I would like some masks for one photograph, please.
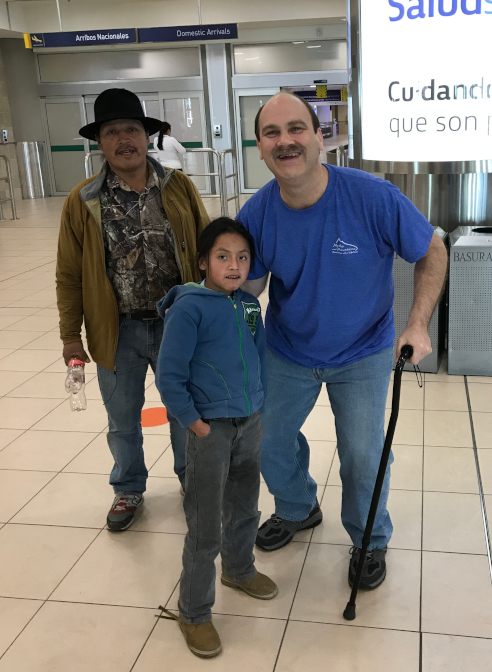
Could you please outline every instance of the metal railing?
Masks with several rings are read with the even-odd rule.
[[[0,177],[0,182],[7,182],[9,187],[10,197],[0,199],[0,219],[3,220],[4,219],[3,210],[3,204],[10,202],[12,211],[12,220],[17,220],[17,215],[15,203],[14,190],[12,178],[12,174],[10,165],[10,161],[8,157],[0,154],[0,159],[4,159],[5,163],[7,176]]]
[[[212,148],[186,148],[187,153],[208,153],[217,158],[217,172],[193,173],[185,173],[190,177],[217,177],[219,186],[219,194],[201,194],[202,199],[205,198],[220,198],[221,210],[221,215],[223,215],[222,202],[222,189],[221,185],[222,181],[222,170],[221,157],[218,151]]]
[[[220,202],[221,216],[229,216],[229,201],[234,200],[236,205],[236,212],[239,212],[239,185],[236,152],[232,149],[227,149],[220,153],[216,150],[212,148],[189,148],[186,153],[202,153],[214,156],[217,162],[216,172],[190,173],[185,173],[190,177],[217,177],[218,187],[218,194],[202,194],[201,198],[220,198]],[[98,150],[88,152],[85,156],[85,170],[86,178],[90,178],[94,173],[92,162],[93,156],[102,156],[104,153]],[[227,179],[233,178],[234,191],[232,196],[228,197],[227,186]],[[232,173],[227,174],[226,169],[226,155],[231,154],[232,166]],[[157,150],[149,150],[148,154],[158,155]]]

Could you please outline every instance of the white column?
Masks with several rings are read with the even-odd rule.
[[[229,117],[229,84],[227,80],[227,73],[225,43],[211,43],[206,45],[206,57],[209,101],[210,107],[212,146],[220,152],[228,148],[232,148],[232,136],[231,121]],[[222,138],[217,138],[213,137],[213,125],[221,125],[222,129]]]

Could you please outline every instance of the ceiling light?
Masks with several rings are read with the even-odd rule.
[[[235,53],[234,51],[235,55],[244,55],[245,52],[241,52],[235,51]]]
[[[255,60],[259,59],[261,57],[251,57],[253,58],[249,58],[245,59],[246,61]]]
[[[346,18],[342,18],[341,20],[342,22],[346,22],[348,20]]]
[[[305,41],[294,41],[293,44],[301,44],[305,43]]]
[[[321,48],[321,45],[308,45],[307,47],[308,49],[317,48]]]
[[[316,85],[310,85],[310,88],[316,88]]]

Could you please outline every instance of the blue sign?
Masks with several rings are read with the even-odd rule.
[[[143,43],[158,42],[189,41],[219,40],[232,39],[238,38],[237,24],[214,24],[210,25],[181,26],[148,28],[138,28],[139,42]]]
[[[30,34],[32,47],[63,47],[84,46],[120,44],[131,44],[137,42],[137,32],[135,28],[129,29],[115,29],[91,31],[81,31],[50,33],[42,33]]]

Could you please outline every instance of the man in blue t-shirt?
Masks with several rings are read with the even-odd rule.
[[[278,93],[258,111],[255,128],[260,157],[276,177],[243,205],[238,217],[255,239],[257,258],[244,289],[257,296],[262,292],[271,273],[266,324],[268,348],[267,367],[267,400],[263,417],[262,474],[275,499],[276,513],[258,529],[257,546],[269,552],[289,544],[296,532],[317,526],[323,519],[316,496],[317,487],[309,472],[309,444],[300,430],[316,402],[324,382],[335,418],[342,485],[342,522],[354,545],[349,568],[349,582],[353,581],[384,440],[385,404],[393,362],[392,349],[395,334],[392,308],[394,293],[392,270],[394,252],[411,263],[415,262],[415,298],[408,324],[398,341],[397,356],[405,343],[413,346],[414,354],[409,361],[415,364],[432,351],[427,329],[446,277],[447,251],[427,220],[395,186],[361,171],[324,165],[318,159],[324,144],[317,117],[308,103],[293,94]],[[386,573],[385,552],[393,527],[386,507],[389,490],[389,471],[388,467],[360,587],[373,590],[384,580]]]

